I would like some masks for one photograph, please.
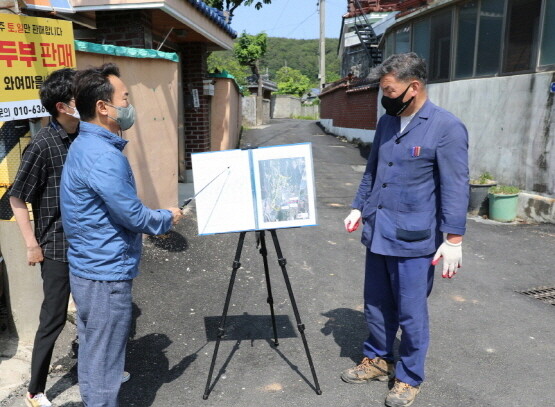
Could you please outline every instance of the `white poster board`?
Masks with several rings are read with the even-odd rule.
[[[262,230],[316,225],[316,215],[314,177],[311,143],[296,144],[243,150],[230,150],[215,152],[192,154],[193,175],[196,198],[198,229],[200,235],[255,230]]]

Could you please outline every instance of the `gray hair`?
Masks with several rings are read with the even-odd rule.
[[[397,80],[404,81],[416,79],[425,85],[427,81],[427,67],[425,61],[413,52],[410,53],[396,54],[390,56],[381,64],[372,68],[368,78],[378,81],[384,76],[392,73]]]

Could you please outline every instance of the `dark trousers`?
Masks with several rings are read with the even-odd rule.
[[[397,331],[402,331],[399,348],[399,361],[396,366],[396,378],[415,387],[424,381],[425,360],[429,342],[429,324],[427,299],[432,289],[434,267],[431,263],[434,254],[413,258],[407,258],[379,255],[367,250],[365,282],[365,315],[370,335],[364,344],[363,354],[371,359],[377,356],[393,362],[393,349]]]
[[[39,319],[39,326],[35,338],[32,355],[31,370],[31,378],[28,389],[29,393],[34,394],[45,391],[46,382],[55,342],[65,325],[67,314],[67,310],[70,291],[69,276],[69,268],[68,263],[53,260],[45,258],[41,265],[41,273],[43,281],[43,286],[44,298],[41,309]]]

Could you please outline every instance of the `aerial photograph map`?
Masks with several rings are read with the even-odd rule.
[[[306,166],[304,157],[297,157],[293,158],[286,158],[263,160],[259,161],[261,195],[259,204],[263,214],[263,218],[265,222],[276,222],[296,220],[309,218],[309,207],[307,185]]]

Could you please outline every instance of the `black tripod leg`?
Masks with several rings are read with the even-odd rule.
[[[237,272],[240,267],[240,259],[246,232],[241,232],[237,246],[235,258],[233,263],[233,267],[226,298],[223,311],[222,316],[218,330],[217,339],[211,364],[203,398],[204,400],[208,399],[210,391],[210,385],[221,340],[225,333],[225,323],[233,288]]]
[[[268,263],[267,254],[267,249],[265,239],[265,231],[260,231],[260,254],[262,255],[263,261],[266,280],[266,284],[268,293],[267,301],[270,306],[272,324],[273,328],[274,338],[274,345],[279,346],[274,308],[274,304],[271,285]]]
[[[283,275],[296,319],[298,329],[301,335],[307,357],[314,381],[316,393],[320,396],[322,393],[319,384],[314,366],[309,349],[307,340],[304,332],[305,328],[304,324],[302,324],[300,315],[296,303],[287,271],[286,266],[287,261],[282,254],[280,246],[275,229],[270,230],[278,258],[278,262],[282,270]]]

